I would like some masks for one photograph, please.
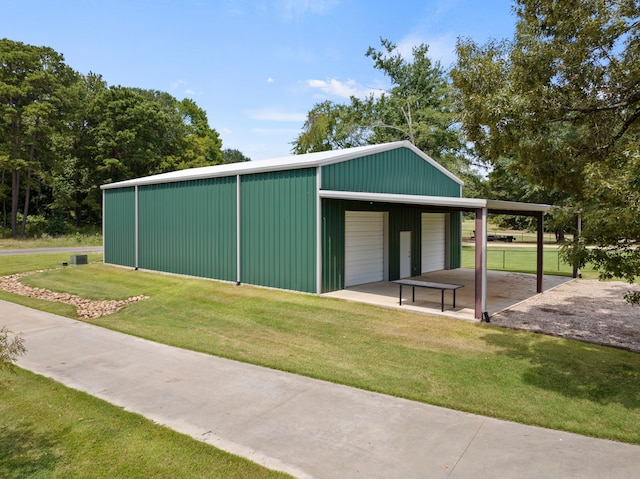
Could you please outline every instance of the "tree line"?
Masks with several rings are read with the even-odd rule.
[[[99,74],[91,73],[84,75],[75,71],[65,63],[63,55],[48,47],[33,46],[3,38],[0,42],[0,200],[2,204],[0,232],[16,237],[46,233],[52,235],[64,234],[74,229],[98,226],[101,222],[101,184],[180,169],[248,160],[239,150],[222,150],[222,143],[217,132],[209,126],[206,112],[190,99],[178,100],[166,92],[119,86],[109,86]]]

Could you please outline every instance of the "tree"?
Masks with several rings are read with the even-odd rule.
[[[251,161],[251,159],[243,154],[240,150],[234,149],[225,149],[222,151],[223,155],[223,163],[225,164],[243,162]]]
[[[412,49],[412,60],[404,58],[393,43],[381,38],[381,49],[369,48],[365,55],[372,59],[374,68],[384,73],[391,81],[391,88],[378,96],[372,94],[363,99],[351,97],[348,105],[326,101],[316,104],[310,112],[301,132],[293,143],[293,150],[296,154],[403,140],[408,140],[453,172],[470,174],[468,158],[465,154],[465,147],[453,116],[450,89],[445,71],[438,62],[432,62],[428,55],[428,45],[422,44]]]
[[[42,175],[49,148],[48,142],[59,121],[63,121],[61,114],[64,110],[64,89],[75,81],[75,73],[65,63],[62,55],[47,47],[37,47],[5,39],[1,39],[0,47],[0,168],[11,176],[11,232],[13,237],[20,236],[24,237],[27,218],[29,214],[31,190],[38,176]],[[22,224],[19,233],[17,221],[20,203],[23,207],[22,216]]]
[[[4,326],[0,328],[0,368],[4,368],[16,361],[18,357],[24,355],[26,351],[23,338],[17,335],[10,339],[10,331]]]
[[[316,104],[308,114],[301,133],[293,143],[294,147],[292,151],[296,154],[300,154],[348,148],[369,144],[369,139],[373,133],[370,127],[366,126],[370,121],[367,109],[376,101],[371,97],[364,101],[352,97],[350,105],[337,104],[330,101],[326,101]]]
[[[516,171],[532,185],[563,194],[565,206],[583,215],[583,239],[567,245],[566,256],[580,266],[589,261],[594,262],[604,277],[618,276],[631,281],[640,274],[640,251],[636,247],[640,238],[640,8],[638,2],[615,0],[585,0],[568,2],[557,0],[516,0],[514,10],[517,16],[516,33],[512,41],[491,41],[482,47],[467,39],[458,40],[458,62],[451,73],[463,129],[481,157],[493,163],[506,156],[514,159],[509,171]]]
[[[184,99],[180,102],[176,102],[175,106],[182,117],[185,129],[184,136],[184,140],[185,144],[182,155],[182,160],[177,164],[178,169],[190,168],[195,167],[219,164],[224,162],[223,153],[221,150],[222,143],[216,130],[210,128],[208,122],[206,112],[196,105],[195,101],[188,99]]]

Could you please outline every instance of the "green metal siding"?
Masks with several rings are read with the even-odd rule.
[[[133,267],[135,266],[135,191],[133,187],[118,189],[104,190],[104,236],[103,240],[104,248],[104,263]]]
[[[458,211],[453,211],[450,213],[449,230],[450,243],[449,258],[449,269],[456,269],[461,267],[462,263],[462,212]]]
[[[139,268],[225,280],[236,280],[236,177],[220,178],[151,185],[139,187]]]
[[[246,283],[307,292],[316,292],[316,168],[303,169],[246,175],[241,178],[241,281]]]
[[[460,197],[461,185],[427,162],[408,148],[401,148],[330,165],[322,166],[322,189],[329,190],[436,196]]]
[[[411,276],[418,276],[421,272],[421,211],[413,207],[405,207],[398,205],[389,205],[389,281],[400,279],[400,231],[411,231]]]

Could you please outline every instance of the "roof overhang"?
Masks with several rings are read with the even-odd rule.
[[[551,205],[472,198],[464,198],[433,196],[412,195],[377,193],[327,190],[319,190],[319,198],[358,201],[388,203],[395,203],[425,206],[441,207],[459,210],[472,210],[486,208],[493,213],[518,214],[532,214],[549,211],[552,207]]]

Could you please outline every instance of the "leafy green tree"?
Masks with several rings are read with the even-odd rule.
[[[373,133],[369,126],[364,126],[370,121],[368,111],[375,101],[372,96],[363,102],[352,96],[350,105],[337,104],[328,100],[315,105],[308,114],[301,133],[293,143],[294,147],[292,151],[296,154],[300,154],[348,148],[369,144],[369,139]]]
[[[11,236],[24,236],[29,211],[32,189],[46,170],[51,136],[64,120],[66,88],[75,81],[75,73],[65,63],[62,55],[47,47],[36,47],[2,38],[0,42],[0,169],[11,178]],[[22,225],[18,231],[18,213],[22,204]]]
[[[182,117],[185,130],[184,133],[184,145],[181,160],[176,167],[180,169],[196,167],[219,164],[224,162],[223,153],[221,149],[222,143],[216,130],[210,128],[208,122],[206,112],[199,107],[193,100],[188,99],[184,99],[180,102],[176,102],[175,106]]]
[[[251,159],[243,154],[240,150],[234,149],[224,149],[222,153],[223,153],[223,163],[225,164],[243,162],[251,161]]]
[[[481,46],[468,39],[458,40],[458,62],[451,74],[456,93],[462,127],[480,156],[493,163],[505,156],[514,159],[509,171],[516,171],[532,185],[563,194],[565,206],[583,215],[583,241],[572,243],[567,249],[567,256],[579,265],[589,261],[594,262],[604,277],[618,276],[631,281],[640,274],[640,251],[636,248],[640,235],[640,3],[616,0],[516,0],[514,9],[517,16],[516,34],[511,41],[491,41]]]

